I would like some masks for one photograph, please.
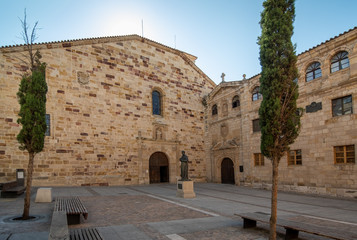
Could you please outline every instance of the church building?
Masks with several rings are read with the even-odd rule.
[[[222,73],[222,83],[217,85],[195,65],[195,56],[136,35],[130,35],[34,44],[34,49],[40,51],[46,64],[46,79],[48,86],[46,112],[47,128],[44,151],[35,156],[33,184],[37,186],[107,186],[160,183],[164,182],[175,183],[179,177],[181,151],[185,151],[189,159],[189,178],[197,182],[215,182],[270,189],[272,163],[260,153],[259,108],[262,96],[259,91],[259,75],[237,81],[226,81]],[[299,86],[298,107],[304,109],[301,121],[301,131],[299,136],[281,161],[279,167],[279,186],[282,190],[350,197],[357,197],[356,147],[357,143],[357,30],[356,27],[298,55],[297,65],[300,76],[296,80]],[[27,169],[28,153],[20,151],[16,138],[21,127],[17,122],[20,107],[16,96],[21,78],[28,68],[23,62],[26,45],[0,47],[0,183],[16,179],[16,169]]]
[[[300,77],[296,80],[299,87],[299,95],[297,106],[303,109],[300,134],[279,164],[279,189],[289,191],[295,191],[336,196],[357,197],[357,175],[356,160],[357,124],[357,28],[354,28],[298,55],[297,65]],[[271,189],[272,169],[271,162],[260,153],[260,142],[259,109],[262,97],[259,91],[259,74],[248,79],[228,82],[223,81],[206,97],[205,139],[207,166],[207,178],[209,182],[228,183]]]
[[[36,44],[33,50],[39,50],[43,57],[41,60],[47,64],[46,79],[48,86],[46,114],[48,130],[46,134],[44,151],[35,156],[33,186],[94,185],[123,185],[167,182],[174,183],[180,174],[180,158],[182,150],[186,151],[190,162],[190,177],[201,182],[206,181],[206,169],[204,141],[204,108],[202,104],[202,98],[210,93],[216,85],[195,64],[196,57],[136,35],[100,38]],[[26,169],[28,161],[27,152],[19,151],[16,137],[21,127],[17,123],[18,113],[20,108],[16,95],[22,75],[28,70],[21,60],[26,52],[25,46],[0,47],[0,83],[1,89],[0,120],[0,182],[15,179],[16,169]]]

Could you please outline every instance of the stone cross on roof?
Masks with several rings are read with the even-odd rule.
[[[225,76],[224,72],[223,74],[222,72],[221,79],[222,77],[222,82],[225,82],[224,78]]]

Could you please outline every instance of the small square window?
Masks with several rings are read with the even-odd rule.
[[[264,158],[263,154],[259,153],[254,153],[254,166],[264,166]]]
[[[346,145],[344,146],[335,146],[334,148],[334,152],[335,164],[343,164],[350,163],[354,164],[355,162],[355,146],[353,145]]]
[[[297,150],[292,150],[288,152],[287,157],[288,161],[288,165],[302,165],[302,156],[301,149]]]

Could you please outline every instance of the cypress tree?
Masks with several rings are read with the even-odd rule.
[[[20,106],[19,116],[17,123],[22,125],[22,128],[17,136],[17,139],[20,145],[19,149],[28,151],[29,157],[26,184],[26,194],[24,202],[24,209],[22,218],[25,220],[29,218],[30,201],[34,160],[35,155],[40,152],[41,152],[44,146],[44,141],[46,129],[46,121],[45,117],[46,113],[46,94],[48,89],[45,77],[46,64],[40,61],[41,56],[38,50],[33,54],[32,49],[33,41],[35,38],[35,26],[29,41],[24,41],[28,44],[26,46],[29,54],[30,64],[30,72],[23,75],[22,78],[17,95]],[[22,22],[25,34],[24,39],[29,39],[27,35],[26,12],[25,13],[25,20]]]
[[[278,178],[278,166],[281,158],[289,149],[289,145],[292,144],[298,135],[300,127],[300,115],[296,105],[298,94],[298,87],[294,80],[298,78],[298,73],[296,65],[297,58],[295,52],[295,46],[291,43],[291,38],[293,34],[293,23],[295,16],[294,0],[267,0],[263,3],[264,9],[261,15],[261,19],[260,23],[262,31],[261,36],[257,39],[260,46],[260,63],[262,67],[260,82],[260,90],[263,97],[259,111],[261,134],[261,153],[272,161],[272,190],[271,207],[270,230],[270,239],[276,239],[277,200]]]

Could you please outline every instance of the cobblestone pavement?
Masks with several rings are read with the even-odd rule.
[[[71,225],[70,228],[81,228],[96,227],[101,233],[105,239],[146,240],[204,240],[215,239],[226,240],[230,239],[255,240],[269,239],[269,224],[258,224],[258,228],[248,229],[243,229],[241,219],[233,214],[241,212],[261,212],[270,213],[270,192],[268,191],[230,185],[212,184],[195,184],[196,199],[185,199],[176,197],[176,185],[168,184],[158,184],[156,185],[111,187],[52,187],[52,194],[54,198],[60,196],[79,196],[89,212],[88,220],[81,219],[81,225]],[[278,215],[289,219],[323,226],[333,229],[345,229],[349,231],[357,227],[357,201],[350,199],[341,199],[289,193],[279,193]],[[25,240],[29,239],[36,240],[48,239],[48,233],[50,226],[54,203],[35,203],[36,188],[32,192],[32,200],[30,213],[39,217],[36,221],[25,222],[19,221],[8,221],[15,216],[20,216],[23,209],[23,196],[14,199],[0,198],[0,240]],[[323,240],[327,238],[301,233],[299,239]],[[278,228],[278,239],[284,239],[285,230]]]

